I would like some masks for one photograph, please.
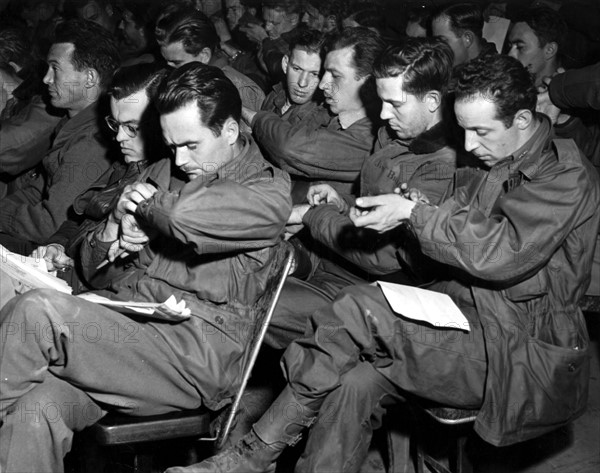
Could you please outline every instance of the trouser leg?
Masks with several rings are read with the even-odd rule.
[[[401,399],[395,386],[383,376],[377,372],[369,362],[359,362],[356,367],[342,375],[340,387],[329,394],[320,410],[317,421],[310,429],[306,447],[296,466],[295,473],[351,473],[359,471],[366,458],[371,440],[373,431],[380,427],[385,410],[383,403],[388,404]]]
[[[267,345],[277,349],[285,349],[291,342],[304,336],[307,328],[307,323],[312,315],[318,310],[325,308],[331,303],[342,289],[351,285],[363,283],[362,279],[328,260],[322,260],[317,269],[310,279],[305,281],[294,278],[288,278],[281,294],[265,339]]]
[[[52,375],[47,375],[43,382],[37,385],[8,408],[0,432],[0,471],[8,473],[39,473],[46,472],[59,473],[63,471],[63,457],[70,451],[74,431],[78,431],[94,423],[104,415],[104,411],[81,390]]]
[[[0,312],[0,419],[8,418],[10,410],[18,408],[23,399],[39,404],[38,398],[51,399],[60,405],[72,402],[73,391],[64,387],[51,395],[45,391],[46,382],[54,376],[77,388],[97,402],[123,413],[138,415],[148,415],[198,407],[202,402],[197,390],[187,378],[180,361],[164,338],[168,325],[160,332],[150,324],[139,324],[118,313],[74,297],[47,290],[36,290],[12,299]],[[71,423],[59,423],[61,435],[56,438],[54,429],[58,426],[46,423],[46,432],[51,443],[40,443],[30,456],[30,462],[40,462],[66,449],[58,444],[70,437]],[[42,423],[30,423],[18,424],[18,434],[35,436]],[[13,455],[23,455],[27,453],[17,449]]]
[[[35,290],[10,301],[0,313],[0,327],[2,339],[0,345],[0,396],[3,402],[0,411],[35,387],[50,373],[82,389],[95,400],[121,412],[136,415],[152,415],[180,409],[198,407],[201,403],[198,393],[182,369],[180,360],[174,355],[168,340],[169,324],[138,323],[119,313],[75,297],[48,290]]]
[[[0,310],[10,300],[17,295],[18,283],[14,279],[1,269],[0,270]]]
[[[481,402],[487,367],[483,333],[476,314],[472,312],[464,312],[471,324],[471,331],[467,333],[430,327],[412,322],[393,313],[380,289],[376,286],[364,285],[344,289],[332,304],[316,312],[311,319],[312,335],[295,341],[287,349],[282,359],[284,373],[292,389],[300,396],[319,398],[325,396],[338,387],[343,374],[355,367],[360,360],[370,361],[374,367],[402,390],[436,401],[458,406],[475,407]]]
[[[264,342],[270,347],[283,350],[295,339],[303,337],[306,329],[307,321],[316,310],[328,304],[334,299],[329,295],[308,281],[304,281],[294,278],[289,278],[285,283],[267,331]]]

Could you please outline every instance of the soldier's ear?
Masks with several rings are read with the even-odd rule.
[[[440,107],[442,103],[442,95],[439,91],[435,90],[430,90],[425,95],[424,99],[427,104],[428,110],[433,113],[437,111]]]
[[[290,22],[294,27],[298,25],[300,21],[300,17],[298,13],[293,13],[287,16]]]
[[[86,80],[85,87],[88,88],[96,87],[100,85],[100,76],[97,70],[93,68],[87,68],[86,71]]]
[[[289,60],[288,56],[286,55],[285,54],[282,58],[282,69],[284,72],[284,73],[286,72]]]
[[[513,120],[513,125],[517,126],[518,130],[525,130],[529,128],[532,124],[534,119],[533,113],[529,110],[525,109],[520,109],[522,110],[517,111]]]
[[[238,139],[240,133],[239,124],[237,121],[230,117],[225,122],[220,133],[224,134],[227,139],[228,144],[231,145],[235,144]]]
[[[545,60],[548,61],[555,57],[557,55],[558,51],[558,44],[555,42],[548,42],[544,47],[543,49],[544,55]]]
[[[210,49],[211,48],[205,47],[195,56],[195,59],[203,64],[209,64],[209,63],[212,58],[212,53]]]
[[[474,42],[475,37],[474,36],[473,32],[467,30],[463,33],[462,38],[464,43],[466,47],[470,47]]]

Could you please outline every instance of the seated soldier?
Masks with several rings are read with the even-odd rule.
[[[508,55],[518,60],[534,76],[535,86],[542,86],[544,77],[553,77],[561,65],[561,59],[566,41],[568,27],[557,12],[547,7],[539,7],[527,10],[513,21],[508,37],[509,48]]]
[[[10,90],[12,97],[4,107],[0,105],[0,198],[19,188],[22,182],[15,182],[16,177],[40,163],[50,146],[52,133],[64,113],[50,105],[42,79],[47,69],[45,62],[39,59],[33,50],[25,29],[13,28],[0,28],[0,82],[4,71],[10,73]],[[0,102],[8,97],[0,85]]]
[[[570,70],[554,76],[548,86],[548,90],[541,95],[543,111],[554,120],[563,115],[567,118],[563,120],[567,125],[574,119],[583,119],[587,126],[588,134],[582,149],[595,167],[596,172],[600,173],[600,63],[577,70]],[[586,295],[600,296],[600,227],[592,265],[592,278]],[[555,124],[555,130],[562,128]]]
[[[387,126],[380,128],[374,153],[365,160],[360,177],[360,195],[372,195],[417,189],[426,196],[432,205],[440,205],[451,182],[457,163],[456,143],[453,137],[453,121],[444,120],[445,97],[452,71],[452,51],[441,39],[408,39],[404,48],[393,47],[387,50],[376,64],[374,72],[378,94],[382,101],[381,118],[387,121]],[[433,278],[433,271],[440,271],[428,258],[424,258],[406,226],[384,235],[354,227],[348,213],[349,206],[355,203],[352,195],[339,195],[330,185],[318,184],[309,188],[309,204],[301,204],[294,207],[289,224],[303,224],[310,237],[309,247],[313,248],[319,259],[306,281],[292,276],[287,280],[268,332],[267,343],[277,348],[286,348],[289,343],[303,335],[307,321],[315,310],[328,305],[344,287],[379,279],[418,286]]]
[[[446,288],[470,323],[470,333],[443,327],[432,328],[392,312],[379,287],[371,285],[356,286],[343,291],[333,304],[312,315],[312,335],[291,344],[281,361],[288,384],[270,409],[236,446],[189,468],[169,468],[168,473],[243,473],[275,471],[275,462],[288,444],[295,444],[305,428],[314,423],[296,472],[358,472],[365,457],[374,423],[382,418],[381,397],[366,397],[373,388],[400,398],[409,394],[454,407],[479,408],[474,429],[484,440],[501,447],[542,435],[580,416],[586,407],[589,379],[589,339],[583,315],[577,304],[589,281],[589,264],[600,219],[600,180],[571,140],[554,140],[548,119],[535,114],[536,90],[526,69],[513,58],[497,55],[471,61],[459,71],[454,109],[459,123],[465,130],[465,150],[473,152],[487,169],[457,171],[454,195],[439,206],[409,200],[396,194],[361,197],[352,213],[355,225],[384,233],[409,220],[425,254],[456,269],[456,279],[447,282]]]
[[[104,28],[112,34],[116,33],[118,24],[120,19],[113,5],[111,0],[64,0],[63,5],[63,12],[66,18],[79,18],[95,22]]]
[[[119,44],[123,59],[122,66],[128,66],[143,63],[152,62],[160,58],[160,56],[157,50],[153,30],[160,2],[157,0],[147,0],[143,1],[135,0],[114,0],[114,4],[119,20],[117,27],[118,32]]]
[[[220,48],[229,58],[231,66],[254,81],[264,90],[268,89],[266,73],[260,67],[257,55],[258,45],[252,41],[239,29],[246,26],[250,23],[262,24],[262,20],[257,17],[257,9],[260,5],[260,0],[223,0],[224,11],[209,17],[214,25],[220,41]]]
[[[304,14],[301,20],[308,28],[317,30],[327,34],[333,34],[341,31],[341,23],[344,12],[344,4],[343,0],[330,0],[326,2],[319,0],[307,0],[304,7]]]
[[[176,67],[195,61],[221,68],[225,74],[236,86],[242,99],[242,105],[254,110],[259,110],[264,100],[264,92],[253,80],[231,67],[227,58],[219,48],[220,41],[214,26],[208,17],[195,9],[178,6],[168,6],[160,13],[156,23],[155,34],[160,47],[160,52],[169,66]]]
[[[323,97],[321,92],[318,88],[322,67],[322,59],[325,36],[317,31],[308,29],[299,33],[290,43],[290,50],[282,59],[282,66],[286,76],[285,81],[275,85],[261,106],[261,110],[275,113],[283,119],[293,125],[301,122],[307,126],[319,126],[328,123],[330,119],[328,111],[323,105]],[[256,113],[249,109],[242,107],[242,117],[250,124]]]
[[[287,53],[291,39],[302,29],[301,21],[303,4],[300,0],[262,0],[262,18],[264,22],[264,27],[255,23],[249,23],[240,29],[251,40],[259,45],[258,58],[268,77],[270,84],[275,84],[284,80],[284,71],[281,65],[282,57]]]
[[[48,86],[51,104],[55,107],[66,110],[67,114],[57,126],[52,144],[42,161],[43,168],[18,191],[0,200],[0,242],[10,250],[23,254],[28,254],[52,235],[68,217],[68,211],[76,196],[89,188],[91,184],[109,168],[111,161],[108,144],[99,130],[98,101],[119,64],[119,55],[116,45],[104,28],[85,20],[72,20],[59,25],[47,58],[48,70],[42,81]]]
[[[350,28],[331,38],[325,48],[327,52],[324,62],[324,73],[319,85],[331,114],[329,121],[325,124],[305,122],[291,123],[273,112],[261,111],[254,115],[246,114],[251,123],[254,136],[267,154],[267,158],[291,174],[294,178],[309,181],[326,181],[343,193],[351,193],[356,184],[363,162],[371,154],[378,122],[372,118],[377,114],[380,103],[375,91],[372,75],[374,61],[383,49],[383,41],[373,32],[365,28]]]
[[[154,100],[158,86],[167,71],[156,63],[148,63],[119,68],[113,78],[107,94],[110,98],[111,115],[105,117],[107,125],[114,134],[121,150],[123,161],[118,161],[85,192],[75,199],[70,217],[53,236],[49,238],[47,244],[37,249],[36,254],[45,260],[49,271],[66,271],[74,268],[74,273],[62,276],[69,282],[75,293],[85,289],[78,276],[79,266],[75,264],[83,238],[91,231],[103,224],[105,218],[115,205],[125,186],[133,183],[151,163],[167,155],[167,150],[162,143],[158,118],[151,104]]]
[[[103,294],[121,300],[163,302],[171,295],[186,302],[192,316],[182,320],[135,319],[83,299],[49,290],[34,290],[13,299],[0,311],[2,342],[0,346],[0,426],[0,467],[3,472],[43,471],[63,472],[62,458],[70,449],[73,432],[96,422],[107,410],[141,416],[198,408],[219,409],[230,401],[240,377],[242,356],[249,339],[231,333],[244,334],[255,322],[254,304],[262,295],[271,267],[283,249],[283,230],[291,209],[289,176],[266,162],[250,135],[239,135],[241,100],[235,87],[218,68],[193,63],[172,71],[159,87],[156,103],[165,141],[174,153],[174,160],[164,159],[151,165],[136,184],[127,187],[104,224],[85,238],[81,252],[83,273],[96,288],[106,288]],[[49,402],[57,406],[78,406],[53,418],[28,416],[24,423],[20,413]],[[29,332],[44,326],[44,337],[22,337],[11,332],[17,326]],[[107,257],[114,263],[97,268]],[[92,335],[89,327],[98,328]]]
[[[484,20],[481,6],[475,3],[460,3],[456,4],[445,5],[433,13],[431,19],[431,31],[433,36],[438,36],[447,41],[454,54],[454,66],[459,65],[483,55],[496,54],[497,50],[494,44],[487,41],[483,38],[483,32]]]

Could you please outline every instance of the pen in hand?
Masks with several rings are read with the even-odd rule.
[[[113,262],[122,255],[127,252],[127,250],[123,248],[121,248],[115,253],[115,257],[113,261],[112,262]],[[96,268],[97,270],[102,268],[111,262],[111,261],[107,258],[101,262]]]

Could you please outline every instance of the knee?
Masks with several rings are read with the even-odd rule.
[[[2,342],[6,342],[9,336],[19,336],[22,340],[26,334],[39,336],[41,330],[46,330],[50,327],[61,322],[58,318],[69,313],[67,310],[48,310],[52,307],[56,307],[56,304],[61,302],[59,296],[64,297],[64,294],[58,293],[56,291],[44,289],[36,289],[14,298],[0,311],[0,329]]]

